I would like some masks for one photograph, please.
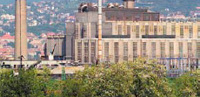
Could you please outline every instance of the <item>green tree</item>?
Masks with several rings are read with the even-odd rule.
[[[0,97],[43,97],[44,95],[43,89],[41,81],[37,78],[37,74],[35,70],[26,70],[28,71],[23,70],[19,70],[19,75],[14,75],[12,70],[8,70],[0,73]]]
[[[199,70],[192,72],[193,73],[189,72],[187,73],[179,77],[180,78],[175,79],[174,85],[176,85],[176,88],[174,89],[176,96],[183,97],[197,97],[195,96],[199,97],[200,95],[200,71]]]
[[[168,84],[167,80],[165,77],[165,70],[163,66],[159,65],[155,65],[154,61],[146,61],[143,59],[138,59],[133,62],[130,62],[118,64],[110,64],[112,65],[103,64],[96,66],[90,67],[86,66],[84,71],[77,72],[74,76],[73,78],[67,80],[65,86],[63,90],[63,94],[64,96],[73,97],[91,97],[95,96],[104,97],[133,97],[131,96],[137,97],[150,96],[154,97],[158,97],[162,96],[163,97],[172,96],[172,91]]]
[[[40,72],[40,76],[38,76],[38,77],[42,84],[41,83],[42,87],[43,92],[44,90],[44,95],[47,97],[60,97],[61,95],[61,93],[63,85],[63,81],[59,80],[52,79],[50,75],[51,75],[51,74],[50,70],[46,67],[43,67],[45,68],[41,71]]]
[[[151,60],[147,61],[144,59],[138,58],[140,59],[135,59],[137,60],[132,63],[127,63],[132,70],[132,73],[134,77],[133,80],[133,84],[132,82],[130,90],[135,97],[143,97],[147,96],[154,97],[167,97],[172,96],[172,90],[169,86],[168,82],[166,78],[166,73],[165,75],[166,70],[165,70],[164,66],[160,65],[157,65],[155,60]]]

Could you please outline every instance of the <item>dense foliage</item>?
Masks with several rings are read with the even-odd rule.
[[[145,96],[158,97],[163,96],[161,97],[166,97],[171,96],[172,92],[171,88],[168,85],[167,80],[164,75],[164,69],[162,66],[156,65],[155,66],[153,62],[147,62],[141,59],[139,59],[134,62],[118,64],[108,65],[100,65],[92,67],[87,67],[83,72],[79,72],[75,74],[75,76],[71,79],[67,80],[65,85],[66,85],[63,91],[63,94],[68,96],[77,97],[81,96],[86,97],[92,97],[96,96],[101,97],[133,97],[141,97]]]
[[[165,76],[165,68],[161,65],[155,65],[155,61],[151,60],[146,62],[144,59],[138,59],[133,62],[129,62],[118,64],[104,64],[93,66],[86,66],[84,71],[80,71],[71,77],[68,77],[67,80],[52,80],[49,75],[50,73],[49,69],[45,69],[41,72],[36,71],[38,70],[20,70],[19,75],[14,75],[13,71],[0,69],[0,97],[196,97],[200,96],[200,71],[189,72],[175,79],[170,79]],[[36,74],[40,73],[40,77]]]
[[[58,83],[60,83],[59,81],[55,82],[51,82],[54,80],[50,80],[50,78],[49,73],[50,73],[48,69],[44,69],[44,71],[40,72],[40,76],[36,75],[38,74],[37,70],[28,70],[26,71],[22,69],[23,70],[19,70],[19,75],[15,75],[14,71],[2,69],[0,69],[0,97],[42,97],[55,95],[52,93],[56,90],[54,89],[61,90],[57,88],[56,87]]]

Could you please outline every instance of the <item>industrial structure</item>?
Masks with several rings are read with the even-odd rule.
[[[27,50],[27,30],[26,15],[26,0],[16,0],[16,10],[15,17],[16,15],[15,22],[16,22],[15,25],[15,60],[19,60],[21,59],[26,60],[28,59]]]
[[[71,37],[66,39],[67,43],[71,43],[72,46],[67,46],[67,52],[73,52],[71,53],[67,53],[67,56],[71,56],[71,60],[79,61],[80,62],[84,64],[91,64],[95,63],[100,57],[104,63],[104,61],[116,62],[120,62],[124,61],[122,57],[122,59],[117,57],[117,55],[123,53],[120,48],[119,52],[116,51],[116,56],[114,59],[114,47],[110,42],[110,48],[106,50],[105,49],[105,44],[107,45],[106,41],[111,42],[118,41],[122,41],[126,40],[132,42],[129,40],[137,40],[133,34],[132,35],[133,30],[132,27],[136,22],[139,23],[143,21],[144,22],[159,22],[159,13],[154,12],[150,12],[146,9],[136,8],[134,8],[134,4],[135,0],[124,0],[124,5],[120,5],[116,3],[111,3],[106,7],[102,8],[102,12],[98,12],[100,8],[101,4],[97,6],[96,4],[90,3],[82,3],[79,8],[79,12],[77,13],[76,14],[76,22],[74,23],[67,23],[67,37]],[[137,37],[143,33],[139,32]],[[100,16],[101,14],[101,18],[96,18]],[[132,59],[130,58],[132,57],[128,56],[126,57]],[[124,47],[120,45],[119,47]],[[137,38],[140,39],[142,38]],[[98,41],[100,40],[101,42]],[[100,56],[98,55],[101,54]],[[113,58],[110,57],[112,56]],[[105,60],[108,59],[110,60]]]
[[[192,69],[198,68],[199,64],[200,54],[200,21],[161,21],[159,13],[150,11],[146,9],[138,8],[134,7],[135,0],[122,0],[124,1],[123,5],[115,3],[111,3],[104,7],[102,9],[102,34],[99,34],[99,21],[101,18],[96,18],[99,16],[98,7],[96,4],[90,3],[83,3],[79,6],[78,11],[76,14],[76,21],[72,23],[67,23],[67,37],[71,37],[66,39],[67,43],[71,43],[71,46],[67,46],[67,52],[72,52],[65,55],[69,56],[73,60],[78,61],[83,64],[94,64],[98,60],[99,56],[99,46],[101,49],[101,55],[102,62],[106,62],[115,63],[127,61],[133,61],[139,57],[144,57],[147,59],[157,59],[159,64],[165,65],[168,71],[171,72],[172,76],[177,76],[174,73],[176,69],[179,74]],[[101,45],[99,45],[99,37],[101,40]]]
[[[48,60],[65,60],[66,58],[66,35],[55,35],[51,36],[48,36],[47,39],[46,43],[44,47],[45,56],[43,56],[43,59]]]
[[[98,61],[102,62],[117,63],[127,61],[133,61],[139,57],[144,57],[147,59],[157,59],[158,64],[162,64],[166,66],[169,76],[173,77],[188,71],[198,68],[200,59],[200,22],[196,21],[160,21],[160,14],[156,12],[152,12],[147,9],[137,8],[134,5],[136,0],[123,0],[123,5],[116,3],[110,3],[105,7],[102,6],[102,1],[98,0],[98,5],[93,3],[81,3],[78,9],[78,13],[76,13],[76,22],[68,22],[66,25],[66,35],[60,35],[48,36],[46,44],[44,48],[45,55],[43,58],[46,60],[34,61],[27,61],[27,56],[26,15],[26,0],[16,0],[16,21],[15,44],[15,61],[1,61],[3,65],[11,64],[12,68],[16,68],[20,65],[24,65],[25,67],[29,67],[34,64],[44,65],[53,64],[60,64],[58,65],[66,64],[72,61],[78,62],[82,64],[94,64],[98,62]],[[58,67],[59,71],[55,70],[60,76],[61,71]],[[22,57],[24,57],[23,62],[19,63],[20,57],[22,62]]]

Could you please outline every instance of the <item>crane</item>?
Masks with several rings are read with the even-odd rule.
[[[54,53],[56,45],[57,44],[55,44],[53,49],[51,53],[50,51],[49,60],[54,60]]]

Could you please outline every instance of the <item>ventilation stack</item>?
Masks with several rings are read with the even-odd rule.
[[[98,61],[100,61],[101,63],[102,59],[102,0],[98,0]]]
[[[123,0],[124,4],[124,7],[127,8],[134,8],[135,0]]]

